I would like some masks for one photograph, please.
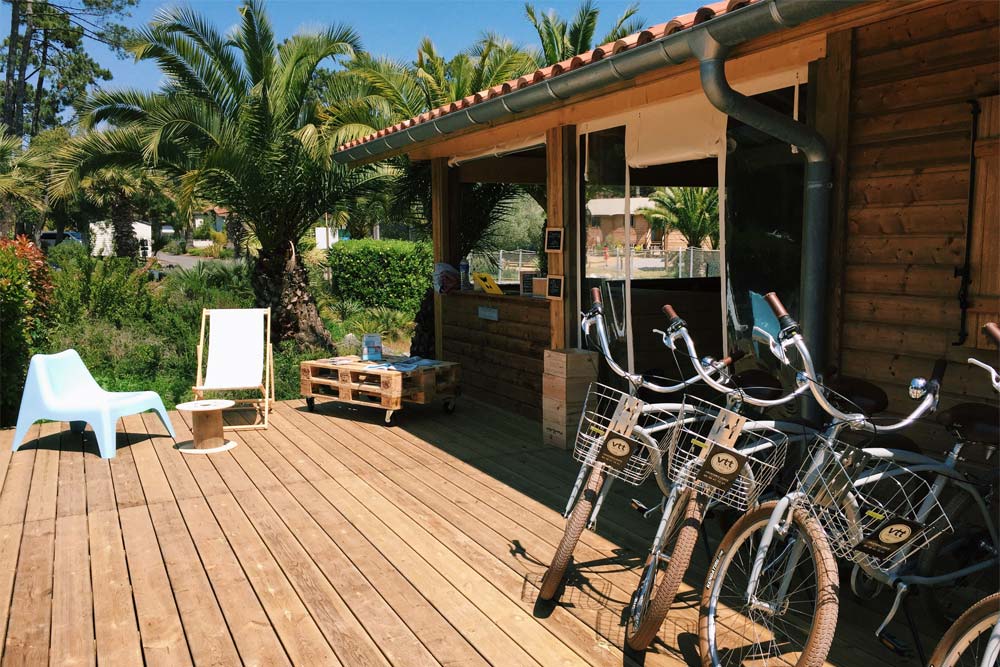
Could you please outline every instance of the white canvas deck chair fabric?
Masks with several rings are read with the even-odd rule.
[[[252,404],[259,413],[258,421],[253,424],[225,426],[226,430],[259,429],[268,427],[268,416],[274,396],[273,359],[270,337],[271,309],[203,309],[200,338],[197,353],[198,365],[196,383],[193,389],[196,398],[201,400],[206,392],[261,391],[261,398],[233,399],[237,404]],[[206,324],[208,329],[207,362],[205,358],[205,340]]]

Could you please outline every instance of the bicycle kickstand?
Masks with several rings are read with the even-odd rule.
[[[909,590],[908,584],[901,583],[896,586],[896,595],[890,611],[874,634],[881,644],[901,657],[910,657],[910,647],[905,643],[888,632],[886,628],[898,612],[901,606],[904,610],[904,614],[915,639],[917,635],[913,625],[905,599]],[[918,641],[918,650],[920,654],[921,664],[926,664],[923,657],[921,648]]]

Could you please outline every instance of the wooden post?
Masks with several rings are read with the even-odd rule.
[[[450,208],[452,203],[450,189],[451,182],[447,158],[433,158],[431,162],[432,230],[434,263],[450,261],[452,254],[452,239]],[[435,291],[434,296],[434,316],[435,358],[443,359],[443,351],[442,296]]]
[[[840,355],[843,326],[843,311],[848,202],[847,177],[853,54],[853,30],[845,30],[827,35],[827,57],[813,63],[810,80],[815,81],[816,103],[810,105],[814,111],[813,125],[826,142],[833,161],[833,187],[830,200],[830,236],[829,243],[830,291],[831,297],[828,302],[827,361],[831,364],[841,368],[843,363]]]
[[[568,342],[567,322],[575,319],[566,317],[567,307],[572,308],[576,301],[576,286],[573,271],[573,259],[577,250],[575,203],[575,179],[576,135],[575,126],[562,126],[549,129],[546,133],[546,152],[547,226],[564,230],[563,251],[547,253],[548,276],[563,276],[563,300],[550,300],[550,348],[555,349],[564,348]]]

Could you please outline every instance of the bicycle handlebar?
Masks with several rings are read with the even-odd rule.
[[[594,287],[591,289],[592,301],[594,304],[601,305],[602,303],[601,289],[598,287]]]
[[[837,421],[852,423],[856,429],[874,432],[879,431],[886,432],[899,430],[908,426],[926,413],[936,408],[938,396],[946,367],[945,360],[938,360],[935,364],[931,380],[926,385],[922,401],[912,413],[898,422],[885,426],[877,426],[864,414],[847,414],[835,407],[826,396],[820,384],[814,379],[819,377],[814,366],[808,347],[798,329],[797,324],[784,307],[777,295],[772,292],[764,296],[782,326],[781,339],[782,345],[789,344],[795,347],[801,357],[805,374],[808,379],[802,386],[809,387],[819,406]],[[780,360],[787,365],[791,365],[787,357]]]

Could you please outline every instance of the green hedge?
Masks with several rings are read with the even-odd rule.
[[[417,311],[424,294],[431,284],[433,269],[433,256],[430,244],[395,240],[377,240],[366,239],[343,241],[332,246],[327,257],[332,277],[331,282],[332,293],[339,299],[357,301],[368,307],[380,306],[413,313]]]

